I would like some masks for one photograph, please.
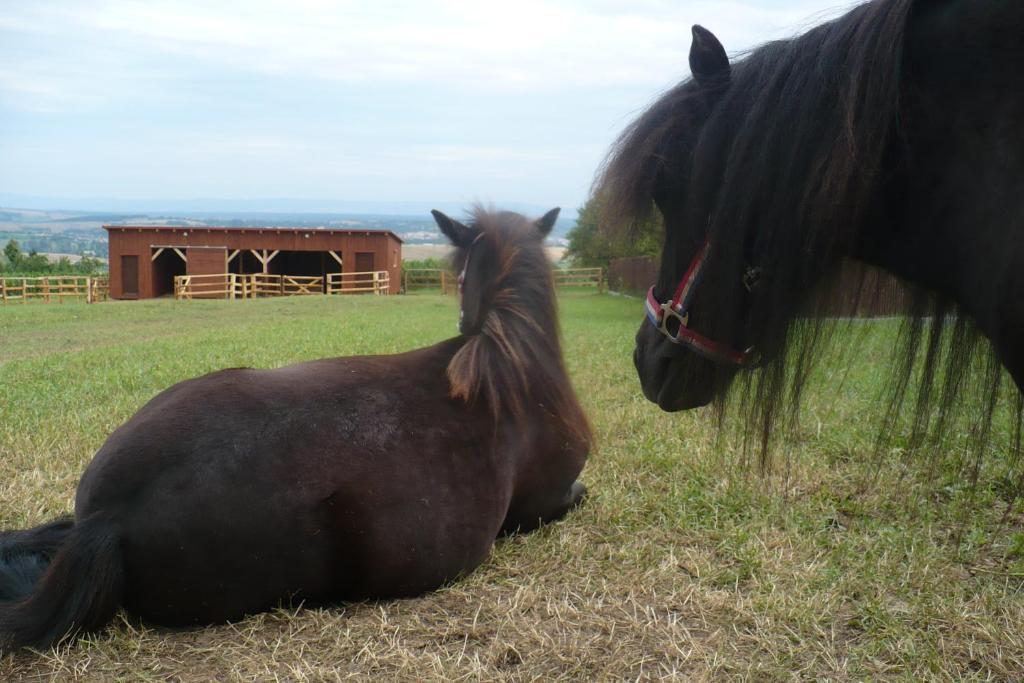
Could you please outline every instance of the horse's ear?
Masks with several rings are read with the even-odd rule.
[[[700,25],[693,25],[692,30],[692,42],[689,57],[689,65],[694,79],[702,86],[723,85],[729,80],[731,69],[724,47],[713,33]]]
[[[542,238],[545,238],[550,233],[556,222],[560,211],[560,207],[557,207],[552,209],[534,222]]]
[[[431,212],[438,226],[454,246],[466,248],[471,245],[478,233],[478,230],[465,225],[449,217],[443,213],[437,210],[432,210]]]

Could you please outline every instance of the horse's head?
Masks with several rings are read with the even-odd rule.
[[[658,280],[648,293],[647,318],[637,333],[634,361],[646,397],[666,410],[674,411],[706,405],[727,388],[739,367],[746,362],[750,343],[746,318],[758,271],[731,263],[734,249],[722,249],[710,233],[712,208],[706,199],[693,196],[696,189],[707,188],[701,195],[714,196],[714,184],[721,169],[694,164],[695,157],[707,158],[705,146],[719,143],[720,136],[705,136],[716,109],[730,88],[732,70],[723,46],[709,30],[694,25],[689,61],[693,78],[681,84],[635,124],[619,143],[620,149],[630,149],[629,158],[620,152],[606,171],[604,182],[616,188],[613,211],[634,216],[649,209],[651,197],[665,220],[665,239]],[[636,156],[637,145],[642,139],[643,153]],[[652,165],[651,158],[662,160]]]
[[[607,204],[605,225],[627,226],[658,208],[664,220],[665,236],[659,275],[646,300],[648,319],[639,330],[634,358],[645,396],[668,411],[702,406],[724,395],[741,367],[749,363],[749,349],[756,349],[758,363],[772,366],[754,381],[773,397],[780,392],[788,345],[798,338],[810,350],[816,337],[793,324],[822,310],[829,289],[823,277],[836,269],[840,257],[856,252],[861,232],[879,212],[881,184],[887,180],[894,121],[898,112],[901,26],[909,5],[904,1],[861,4],[841,21],[826,23],[795,40],[770,42],[731,65],[720,42],[707,30],[694,26],[690,55],[691,77],[658,99],[617,141],[596,190]],[[793,361],[805,370],[813,354],[807,352]],[[765,420],[772,420],[771,401],[765,401]],[[792,373],[798,395],[802,372]]]
[[[456,249],[453,262],[459,273],[459,288],[461,299],[459,332],[470,337],[483,331],[488,314],[498,304],[511,305],[510,297],[516,296],[520,303],[532,297],[523,295],[523,288],[536,289],[550,283],[550,270],[543,249],[543,242],[555,224],[559,211],[557,207],[535,221],[530,221],[517,214],[509,212],[489,213],[478,211],[474,219],[467,225],[449,217],[439,211],[431,211],[438,226]]]

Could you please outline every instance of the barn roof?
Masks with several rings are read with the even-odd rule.
[[[273,226],[269,227],[200,226],[189,226],[133,225],[102,225],[103,229],[108,231],[117,230],[145,231],[200,232],[204,233],[223,232],[262,234],[294,234],[311,232],[350,236],[361,235],[387,235],[401,243],[405,243],[398,235],[389,230],[347,229]]]

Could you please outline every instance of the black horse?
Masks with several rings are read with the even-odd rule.
[[[486,558],[496,537],[560,518],[580,501],[586,490],[576,480],[590,448],[590,430],[566,374],[560,348],[552,274],[541,244],[557,219],[557,208],[534,223],[517,214],[477,212],[468,226],[435,212],[437,223],[457,249],[462,297],[461,335],[431,347],[397,355],[325,359],[272,370],[230,369],[182,382],[158,395],[111,435],[87,468],[77,490],[74,519],[0,535],[0,645],[6,650],[26,645],[45,647],[67,635],[104,626],[120,607],[154,624],[187,625],[231,620],[295,599],[318,602],[408,596],[430,590],[473,570]]]
[[[767,43],[731,64],[715,35],[696,25],[689,58],[692,76],[661,97],[620,136],[594,188],[607,203],[606,225],[627,226],[657,208],[664,219],[665,239],[659,278],[647,296],[648,317],[636,336],[635,363],[645,396],[669,412],[721,401],[741,369],[759,367],[759,373],[745,373],[744,410],[765,444],[774,421],[797,403],[815,351],[830,329],[822,321],[823,304],[833,298],[828,286],[844,260],[880,267],[911,284],[916,294],[908,333],[898,355],[893,408],[899,408],[921,346],[925,349],[916,407],[917,426],[937,412],[937,423],[960,399],[975,362],[985,363],[983,430],[988,428],[1003,365],[1019,388],[1024,387],[1024,72],[1024,4],[1016,0],[873,0],[794,39]]]

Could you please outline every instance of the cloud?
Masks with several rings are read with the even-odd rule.
[[[16,4],[0,26],[3,32],[22,36],[21,44],[69,45],[67,55],[52,46],[45,55],[16,56],[17,46],[0,49],[5,68],[0,88],[18,99],[34,97],[64,100],[127,85],[144,93],[156,89],[155,81],[181,75],[155,66],[170,61],[201,72],[204,67],[247,73],[345,83],[401,86],[430,84],[478,92],[534,92],[558,89],[627,86],[660,87],[684,73],[689,24],[699,22],[717,31],[729,50],[741,50],[767,38],[779,37],[823,8],[821,1],[799,0],[783,4],[754,0],[627,3],[524,0],[514,3],[489,3],[476,0],[443,0],[439,2],[329,2],[314,0],[224,2],[147,0],[108,0],[97,3],[67,3],[50,1]]]
[[[289,196],[392,199],[502,199],[571,206],[585,198],[593,171],[613,137],[653,96],[685,76],[690,24],[698,22],[714,30],[733,54],[769,39],[786,37],[841,11],[847,0],[747,0],[521,0],[514,2],[379,0],[179,0],[34,0],[6,3],[0,18],[0,143],[5,150],[0,185],[22,194],[81,196]]]

